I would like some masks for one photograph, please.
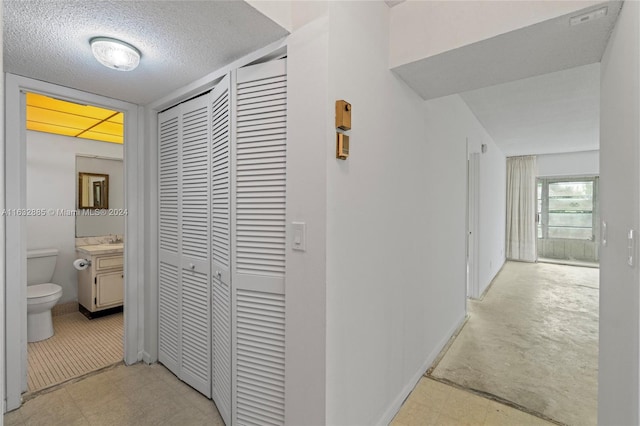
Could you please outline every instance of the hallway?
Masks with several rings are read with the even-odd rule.
[[[597,419],[598,326],[599,269],[539,263],[534,264],[507,262],[482,300],[470,300],[469,305],[469,319],[432,372],[433,377],[488,394],[521,407],[527,411],[570,425],[596,425]]]

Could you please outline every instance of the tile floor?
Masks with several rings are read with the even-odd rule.
[[[423,376],[409,396],[392,422],[391,426],[464,426],[468,425],[481,426],[550,426],[554,424],[513,408]]]
[[[105,426],[109,425],[162,426],[166,425],[195,426],[202,425],[219,426],[224,424],[213,402],[200,394],[179,380],[165,368],[159,364],[148,365],[140,363],[129,367],[120,365],[72,382],[66,383],[45,393],[40,394],[25,402],[21,408],[4,415],[4,426],[68,426],[72,425]]]
[[[128,426],[167,426],[171,425],[190,426],[206,425],[222,426],[223,422],[213,402],[180,381],[161,364],[128,366],[120,365],[57,387],[52,390],[37,395],[25,402],[21,408],[4,415],[5,426],[63,426],[72,425],[105,426],[109,425]],[[393,421],[391,426],[427,426],[431,425],[448,426],[478,425],[507,426],[549,426],[553,424],[507,406],[423,376]]]
[[[77,311],[72,313],[52,317],[55,334],[51,338],[38,342],[28,343],[28,391],[32,392],[46,388],[123,361],[123,313],[116,313],[106,316],[90,320]]]

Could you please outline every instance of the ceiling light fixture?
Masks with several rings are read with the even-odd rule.
[[[105,37],[95,37],[90,40],[90,43],[94,57],[103,65],[109,68],[121,71],[132,71],[138,66],[141,54],[138,49],[131,45],[122,41],[116,39]]]

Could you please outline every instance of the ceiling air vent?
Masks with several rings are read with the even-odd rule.
[[[592,21],[603,17],[607,15],[607,6],[599,9],[577,16],[570,18],[570,22],[571,26],[575,26],[584,23]]]

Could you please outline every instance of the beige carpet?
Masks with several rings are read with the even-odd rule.
[[[100,318],[90,320],[80,313],[77,312],[53,317],[54,336],[41,342],[28,343],[28,391],[31,392],[49,387],[103,368],[123,360],[123,313],[117,313]]]
[[[469,319],[433,372],[433,376],[445,379],[466,387],[494,395],[565,424],[583,426],[597,424],[597,389],[599,269],[538,263],[534,264],[507,262],[482,301],[471,301],[469,307]]]

